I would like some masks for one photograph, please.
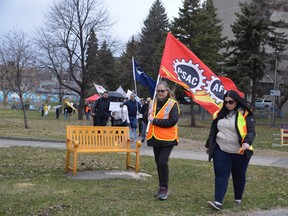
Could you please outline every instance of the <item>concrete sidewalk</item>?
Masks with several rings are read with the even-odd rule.
[[[54,140],[23,140],[7,139],[9,138],[4,139],[0,138],[0,147],[21,146],[41,147],[44,148],[52,148],[65,149],[65,143]],[[266,166],[279,167],[288,169],[288,158],[265,157],[256,156],[254,155],[251,159],[250,164],[255,165],[262,166]],[[182,150],[177,147],[175,147],[172,152],[171,157],[172,158],[178,158],[195,160],[208,161],[208,157],[206,153],[205,152],[186,150]],[[152,156],[153,156],[153,152],[151,147],[147,147],[146,143],[142,143],[144,144],[141,147],[141,155]],[[133,148],[133,143],[132,146]]]

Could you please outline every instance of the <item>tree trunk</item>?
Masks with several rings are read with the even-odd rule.
[[[194,103],[192,99],[190,99],[190,103],[191,117],[191,122],[190,126],[196,126],[195,114],[194,107]]]
[[[252,108],[254,111],[255,107],[255,101],[256,93],[257,81],[255,80],[252,81],[252,85],[251,100]]]
[[[6,101],[6,97],[8,99],[8,94],[3,90],[2,89],[3,95],[3,106],[5,109],[7,105],[7,101],[9,100]]]
[[[84,93],[81,93],[78,107],[77,110],[78,108],[78,120],[83,120],[84,112],[85,97]]]
[[[28,122],[26,113],[25,106],[22,95],[20,95],[20,100],[22,108],[24,120],[24,126],[27,130],[29,127],[28,126]]]

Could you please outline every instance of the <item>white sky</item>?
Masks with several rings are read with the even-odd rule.
[[[32,31],[37,27],[40,26],[43,21],[43,13],[47,11],[49,5],[53,4],[53,0],[0,0],[0,36],[14,29],[23,31],[28,33]],[[154,2],[154,0],[104,0],[104,2],[107,6],[111,19],[116,21],[113,27],[113,35],[126,43],[132,35],[137,35],[143,26],[143,22],[149,14],[149,10]],[[169,19],[173,17],[178,17],[179,7],[183,6],[182,0],[161,0],[164,6]]]

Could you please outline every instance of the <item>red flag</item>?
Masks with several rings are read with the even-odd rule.
[[[168,33],[161,63],[159,74],[161,77],[166,78],[180,85],[191,92],[193,100],[212,114],[218,110],[222,107],[223,98],[225,91],[224,87],[220,79],[189,49],[175,38],[171,33]]]
[[[226,91],[227,90],[233,90],[237,92],[243,99],[244,97],[244,93],[239,90],[238,90],[236,86],[232,80],[226,77],[220,76],[217,77],[221,80],[221,81]]]

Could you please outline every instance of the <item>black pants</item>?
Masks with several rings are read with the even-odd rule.
[[[174,146],[171,146],[167,147],[153,147],[154,154],[155,160],[157,167],[159,182],[159,187],[163,187],[168,188],[169,173],[168,160]]]
[[[141,136],[142,131],[143,127],[142,120],[143,122],[143,118],[139,118],[138,121],[138,125],[139,133],[137,133]]]
[[[108,121],[107,117],[101,116],[95,116],[93,117],[94,123],[93,121],[93,126],[106,126],[107,125],[107,121]]]

